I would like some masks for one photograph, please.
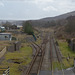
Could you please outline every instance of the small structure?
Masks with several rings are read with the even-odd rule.
[[[0,27],[0,32],[4,32],[5,31],[5,27],[1,26]]]
[[[11,33],[0,33],[0,40],[10,40],[10,42],[12,38]]]

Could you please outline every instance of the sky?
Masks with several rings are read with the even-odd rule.
[[[47,17],[52,17],[56,16],[69,12],[75,11],[75,0],[0,0],[0,20],[30,20],[34,19],[32,20],[44,18]]]

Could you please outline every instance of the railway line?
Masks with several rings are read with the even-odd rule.
[[[45,47],[47,40],[47,34],[43,40],[42,45],[41,43],[41,49],[40,47],[38,49],[35,54],[35,58],[34,56],[27,70],[26,71],[25,75],[38,75],[40,71],[43,60],[44,55],[45,51]],[[40,48],[41,50],[41,55],[39,55],[40,51]],[[35,43],[34,42],[34,44],[35,44]]]
[[[64,71],[62,66],[63,62],[62,64],[62,58],[57,46],[56,45],[55,41],[53,37],[50,38],[51,42],[50,40],[51,43],[49,44],[51,45],[50,48],[50,52],[51,56],[49,57],[53,57],[51,59],[51,68],[52,74],[50,75],[55,75],[58,73],[54,74],[56,73],[53,73],[54,68],[53,70],[53,62],[57,62],[60,63],[61,68],[62,72],[62,75],[64,75]],[[58,68],[57,66],[56,68]],[[58,74],[58,75],[59,75],[60,74]]]
[[[51,69],[51,75],[53,75],[53,58],[52,47],[52,37],[50,37],[50,57]]]
[[[36,48],[34,49],[37,49],[35,55],[32,60],[29,66],[26,71],[25,75],[67,75],[65,73],[68,71],[64,71],[63,67],[62,56],[57,45],[56,46],[56,42],[54,38],[51,34],[47,35],[49,34],[46,34],[41,44],[41,46],[38,46],[35,42],[34,44],[34,41],[32,45]],[[60,64],[61,69],[59,72],[58,68],[57,63]],[[38,47],[38,49],[34,46],[37,45]],[[54,62],[56,65],[54,69]],[[56,71],[55,69],[56,67]]]

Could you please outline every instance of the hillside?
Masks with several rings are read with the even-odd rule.
[[[37,20],[29,20],[33,26],[42,26],[40,27],[44,26],[42,27],[47,27],[51,26],[51,23],[50,25],[51,21],[55,21],[57,26],[58,23],[57,23],[60,19],[62,21],[63,20],[70,16],[75,16],[75,11],[72,12],[71,12],[61,15],[53,17],[49,17]],[[12,24],[21,25],[22,25],[23,21],[27,21],[25,20],[0,20],[0,25],[2,22],[5,23],[7,21],[11,22]]]
[[[75,16],[75,11],[67,13],[66,13],[58,16],[45,18],[39,20],[47,21],[56,20],[65,19],[70,16]]]

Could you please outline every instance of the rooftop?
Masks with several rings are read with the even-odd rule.
[[[11,33],[0,33],[0,35],[7,35],[5,34],[11,35]]]

